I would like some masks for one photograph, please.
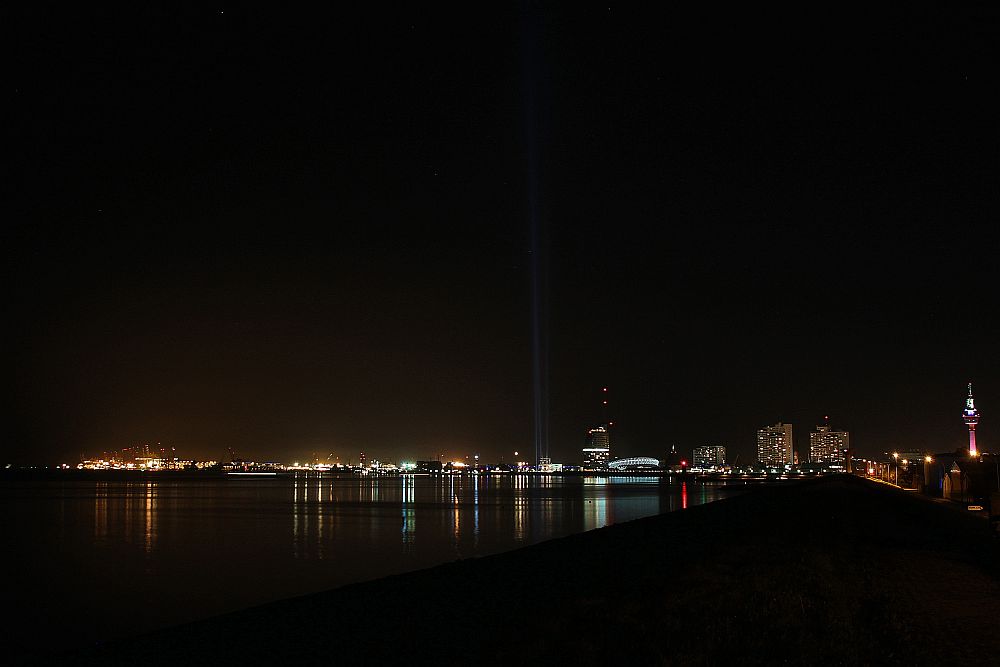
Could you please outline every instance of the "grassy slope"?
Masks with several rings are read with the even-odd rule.
[[[108,646],[97,652],[70,657],[73,662],[172,664],[323,660],[344,664],[380,664],[391,661],[494,664],[560,662],[628,664],[805,663],[813,664],[924,663],[948,659],[961,664],[995,664],[1000,652],[1000,568],[997,541],[989,536],[984,521],[922,498],[852,477],[757,489],[736,498],[548,542],[498,556],[470,560],[282,602]]]

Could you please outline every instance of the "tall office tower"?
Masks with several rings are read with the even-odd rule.
[[[670,450],[662,460],[661,463],[665,468],[672,468],[681,464],[682,458],[681,454],[677,450],[675,444],[671,446]]]
[[[765,465],[774,466],[790,465],[794,463],[794,454],[792,425],[779,422],[775,425],[766,427],[757,431],[757,440],[758,460]]]
[[[834,431],[830,426],[827,419],[827,423],[816,426],[816,430],[810,433],[810,451],[809,460],[813,463],[824,463],[838,466],[847,467],[850,450],[849,432]]]
[[[713,445],[709,446],[703,446],[694,448],[693,455],[693,461],[694,467],[706,468],[715,467],[721,467],[725,465],[725,461],[726,451],[724,446],[718,445]]]
[[[603,424],[590,429],[587,434],[583,451],[583,470],[606,470],[610,457],[610,443],[608,429],[607,425]]]
[[[975,434],[977,425],[979,420],[979,412],[975,407],[971,381],[968,385],[968,394],[966,400],[966,405],[963,414],[963,419],[969,430],[969,451],[971,456],[978,456]]]

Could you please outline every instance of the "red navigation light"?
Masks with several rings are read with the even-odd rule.
[[[684,467],[686,467],[687,463],[686,459],[681,461],[681,466]]]

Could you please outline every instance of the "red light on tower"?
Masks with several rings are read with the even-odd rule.
[[[972,383],[968,383],[968,394],[966,400],[966,406],[963,412],[963,420],[969,431],[969,448],[970,456],[977,457],[978,453],[975,434],[979,419],[979,412],[975,405],[972,390]]]

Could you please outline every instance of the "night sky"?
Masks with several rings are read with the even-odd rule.
[[[51,464],[147,441],[175,446],[182,457],[223,459],[228,453],[286,461],[329,455],[403,460],[480,453],[485,461],[531,450],[534,430],[532,265],[537,266],[551,458],[578,464],[585,429],[601,420],[600,387],[610,387],[613,454],[662,456],[670,448],[723,443],[749,463],[757,429],[780,419],[796,424],[797,449],[807,451],[807,431],[824,416],[851,433],[861,455],[911,447],[947,452],[968,442],[960,417],[967,381],[975,382],[982,448],[1000,449],[1000,358],[995,324],[1000,255],[1000,111],[996,102],[1000,10],[916,3],[889,13],[839,4],[795,14],[713,7],[654,14],[633,6],[517,3],[433,9],[367,4],[368,15],[270,5],[266,11],[222,6],[183,12],[142,8],[28,9],[17,16],[14,76],[8,83],[15,193],[4,233],[12,394],[0,462]]]

